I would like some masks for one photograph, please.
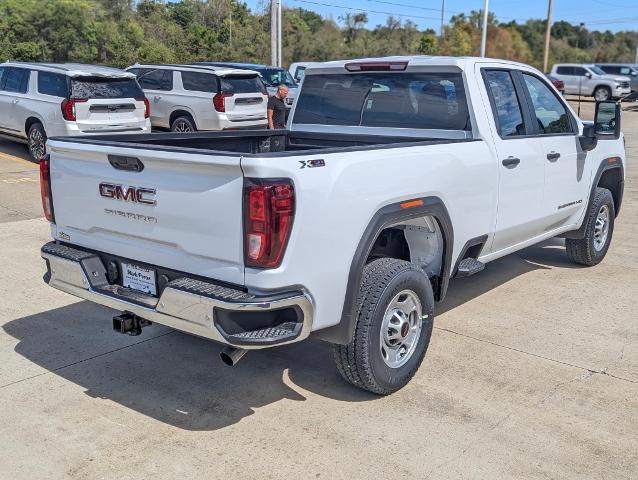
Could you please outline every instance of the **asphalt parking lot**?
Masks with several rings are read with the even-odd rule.
[[[623,207],[608,256],[602,264],[590,269],[576,267],[567,260],[561,240],[552,240],[489,264],[486,271],[472,278],[453,281],[448,298],[439,306],[431,345],[421,370],[404,390],[383,399],[353,389],[338,377],[327,344],[312,340],[270,351],[252,352],[234,369],[220,363],[218,345],[159,326],[149,327],[140,338],[115,335],[110,328],[113,312],[44,286],[39,248],[48,240],[48,225],[41,216],[37,166],[27,161],[25,146],[0,141],[0,382],[0,479],[38,479],[313,478],[376,478],[447,479],[451,478],[634,479],[638,477],[638,174],[632,164],[638,160],[638,112],[626,112],[623,118],[629,163]],[[585,103],[582,116],[591,118],[593,104]]]

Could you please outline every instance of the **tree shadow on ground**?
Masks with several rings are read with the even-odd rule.
[[[254,413],[255,409],[283,400],[305,401],[307,395],[319,395],[339,401],[352,402],[371,401],[377,397],[350,386],[341,379],[331,361],[331,345],[311,338],[300,343],[267,350],[251,352],[234,368],[223,365],[219,359],[221,346],[207,340],[174,331],[159,325],[149,326],[139,338],[117,335],[111,331],[111,321],[114,311],[85,301],[76,303],[11,321],[2,328],[19,341],[14,351],[37,365],[86,389],[86,394],[96,398],[105,398],[165,423],[187,430],[213,430],[229,426]],[[472,278],[452,281],[449,297],[436,309],[439,314],[452,309],[519,276],[537,269],[570,266],[559,241],[551,241],[489,264],[487,270]]]

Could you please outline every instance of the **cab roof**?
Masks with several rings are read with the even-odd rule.
[[[529,68],[529,66],[521,63],[507,60],[487,58],[483,57],[462,57],[417,55],[419,56],[394,56],[367,58],[362,58],[323,62],[310,62],[306,70],[306,74],[320,71],[333,70],[346,70],[346,64],[356,64],[375,63],[392,62],[407,63],[406,71],[412,67],[433,66],[457,67],[462,70],[470,70],[476,63],[497,63],[505,65]]]

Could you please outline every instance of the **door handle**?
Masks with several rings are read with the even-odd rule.
[[[12,103],[15,104],[19,103],[20,99],[13,99]]]
[[[520,163],[520,159],[513,157],[509,157],[506,159],[502,160],[503,167],[504,166],[508,168],[515,168]]]
[[[156,96],[158,95],[154,96],[154,101],[156,102],[160,100],[161,100],[162,96]]]
[[[547,159],[551,161],[554,161],[560,158],[560,153],[552,151],[553,152],[548,153],[547,155]]]

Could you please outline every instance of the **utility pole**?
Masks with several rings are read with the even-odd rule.
[[[277,27],[277,49],[278,55],[276,67],[282,67],[283,62],[282,61],[283,56],[282,51],[283,46],[282,43],[282,9],[281,0],[277,0],[277,10],[278,14]]]
[[[282,44],[281,13],[281,0],[271,0],[270,9],[270,17],[271,22],[270,27],[271,49],[271,65],[280,67],[282,63],[282,55],[281,48]]]
[[[486,51],[487,28],[488,22],[488,18],[489,0],[484,0],[482,32],[481,40],[480,53],[480,57],[485,57]]]
[[[441,18],[440,37],[442,41],[444,37],[444,23],[445,19],[444,15],[445,9],[445,0],[442,0],[441,14]]]
[[[551,34],[552,16],[552,0],[548,0],[547,24],[546,28],[545,43],[544,49],[543,72],[547,72],[548,68],[548,63],[550,43]]]

